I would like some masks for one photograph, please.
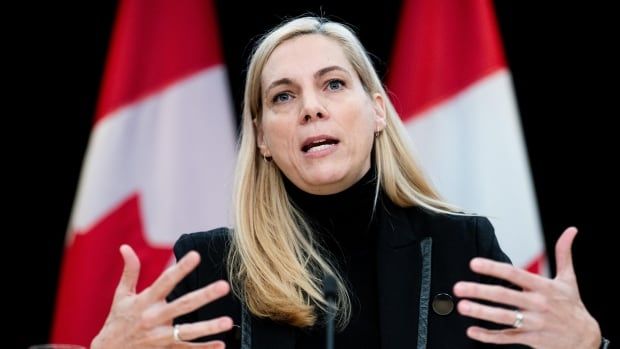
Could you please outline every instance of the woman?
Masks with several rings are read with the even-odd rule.
[[[183,235],[175,245],[175,254],[181,260],[141,294],[134,293],[140,263],[128,245],[120,248],[126,265],[108,321],[93,342],[92,348],[163,347],[244,348],[323,348],[328,304],[322,289],[326,276],[335,279],[336,348],[484,348],[491,344],[523,344],[539,348],[598,348],[602,343],[601,331],[580,300],[569,250],[577,230],[568,228],[557,243],[558,276],[552,281],[512,267],[498,244],[488,219],[460,213],[440,199],[413,160],[406,143],[407,135],[362,45],[347,26],[307,16],[287,22],[267,34],[256,47],[248,69],[235,191],[234,228]],[[203,344],[187,342],[208,335]]]

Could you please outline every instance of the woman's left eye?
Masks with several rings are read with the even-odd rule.
[[[341,89],[344,85],[344,82],[341,80],[337,79],[333,79],[329,81],[327,85],[330,90],[337,90]]]

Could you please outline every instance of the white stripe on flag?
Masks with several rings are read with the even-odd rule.
[[[503,69],[498,72],[478,81],[448,100],[410,120],[407,124],[421,163],[440,192],[447,200],[471,212],[487,216],[493,223],[501,246],[510,257],[515,265],[525,267],[544,252],[544,247],[533,184],[530,178],[528,163],[516,106],[512,92],[510,75],[507,70]]]
[[[87,231],[89,227],[133,193],[140,192],[142,200],[145,230],[150,241],[157,244],[170,244],[183,233],[230,225],[229,204],[235,155],[233,111],[229,101],[227,76],[223,66],[217,66],[193,75],[189,78],[179,81],[158,93],[119,110],[99,122],[93,131],[73,212],[70,231]]]

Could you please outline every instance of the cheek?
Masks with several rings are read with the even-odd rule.
[[[265,118],[263,125],[263,129],[265,140],[272,152],[277,151],[282,151],[288,147],[285,146],[294,139],[294,128],[285,118]]]
[[[374,139],[374,135],[375,125],[374,120],[371,115],[364,115],[362,120],[358,119],[354,126],[355,130],[353,131],[355,135],[355,147],[354,151],[360,156],[365,157],[370,153]],[[352,130],[354,128],[349,128]]]
[[[371,139],[374,134],[375,126],[375,121],[374,114],[369,113],[367,109],[363,109],[361,110],[357,109],[352,111],[348,113],[349,117],[344,126],[349,130],[355,130],[353,134],[355,135],[359,142],[367,143],[369,139]]]

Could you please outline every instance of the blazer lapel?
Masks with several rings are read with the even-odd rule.
[[[428,303],[423,296],[428,297],[428,290],[421,289],[423,274],[426,281],[427,287],[430,282],[430,237],[426,238],[420,230],[420,225],[416,219],[417,208],[402,208],[392,204],[389,199],[382,202],[385,206],[379,222],[380,226],[377,241],[377,260],[380,326],[382,348],[398,349],[403,348],[424,348],[426,343],[426,317],[419,325],[420,309],[421,305],[427,309],[422,309],[422,315],[427,315]],[[419,337],[421,329],[423,336]],[[423,273],[423,267],[427,270]]]

